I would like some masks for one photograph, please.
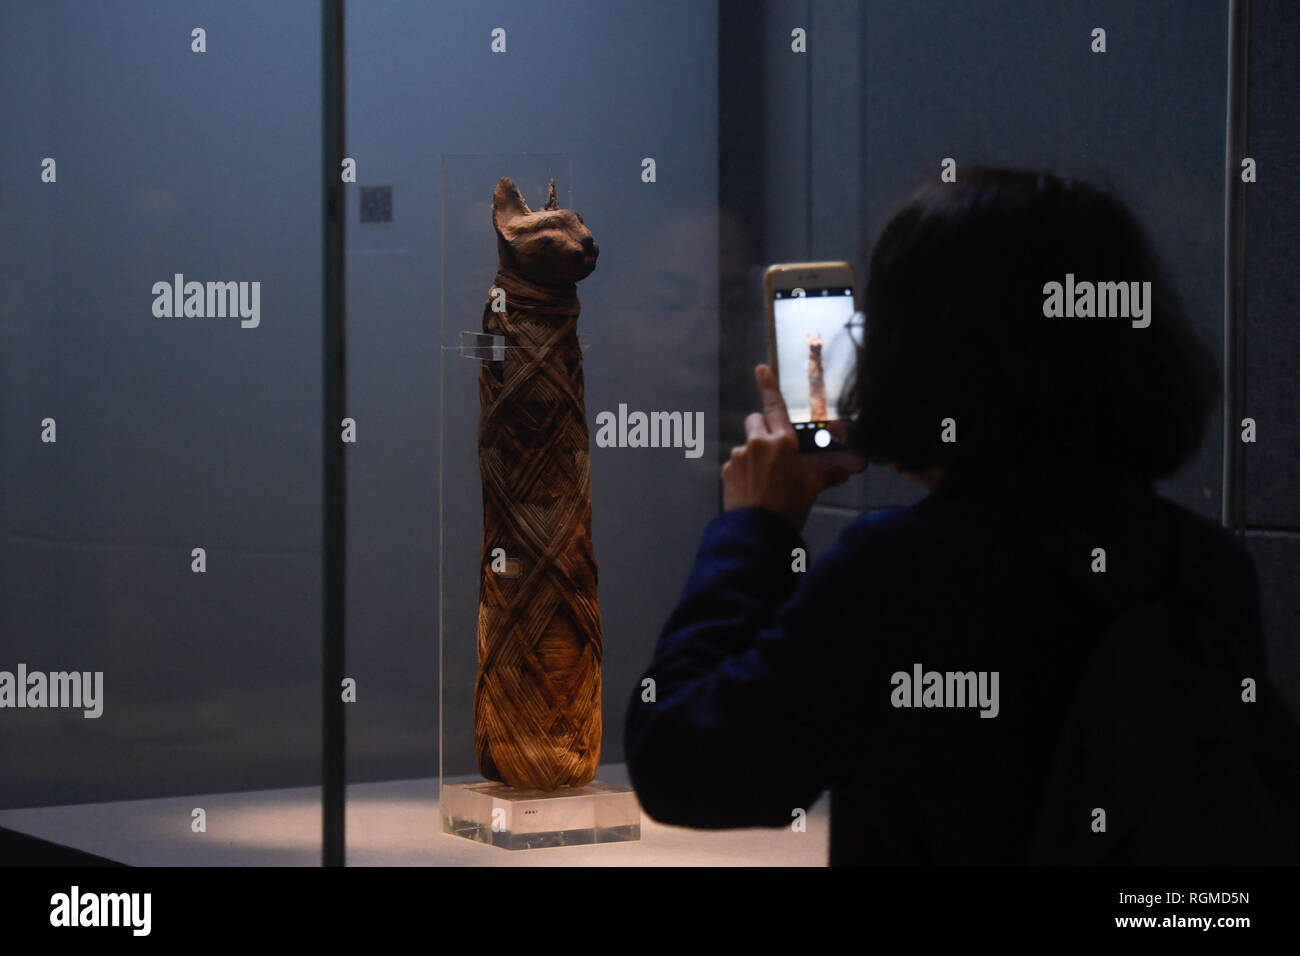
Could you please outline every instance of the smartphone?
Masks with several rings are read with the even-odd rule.
[[[775,372],[803,453],[841,457],[849,451],[846,442],[849,422],[841,418],[837,404],[856,363],[861,317],[856,308],[856,272],[847,261],[773,264],[765,271],[764,282],[770,365]]]

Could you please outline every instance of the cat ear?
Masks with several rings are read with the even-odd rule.
[[[509,177],[502,177],[498,182],[494,190],[492,207],[494,226],[500,231],[503,225],[509,224],[514,218],[532,213],[522,194]]]
[[[554,179],[551,179],[549,183],[547,200],[543,208],[545,210],[554,210],[559,208]]]

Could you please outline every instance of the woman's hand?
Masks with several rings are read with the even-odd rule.
[[[724,510],[758,506],[774,512],[785,518],[796,531],[801,531],[814,500],[823,490],[846,481],[851,472],[842,467],[815,470],[800,454],[797,437],[774,375],[766,365],[758,365],[755,371],[758,388],[763,404],[763,413],[753,413],[746,418],[746,445],[733,448],[730,459],[722,468]]]

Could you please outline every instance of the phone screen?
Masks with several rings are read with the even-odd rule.
[[[780,388],[802,449],[809,451],[831,450],[842,446],[837,437],[843,434],[838,403],[856,362],[857,350],[854,333],[855,301],[851,286],[774,290],[773,295],[773,325]]]

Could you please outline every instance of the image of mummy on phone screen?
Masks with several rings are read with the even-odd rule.
[[[856,307],[850,289],[805,289],[802,297],[786,291],[776,293],[773,303],[773,323],[776,343],[779,384],[792,423],[825,422],[839,419],[838,400],[856,362],[856,348],[852,325]]]

